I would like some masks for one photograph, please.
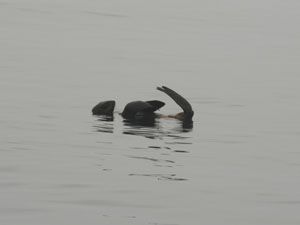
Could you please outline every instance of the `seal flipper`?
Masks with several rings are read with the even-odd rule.
[[[165,105],[165,103],[157,100],[153,100],[151,101],[146,101],[146,103],[150,104],[152,106],[151,111],[153,112],[159,109]],[[145,111],[147,111],[146,109]]]
[[[185,120],[192,120],[192,118],[194,114],[191,104],[184,98],[176,92],[169,88],[164,86],[160,87],[157,87],[157,90],[159,90],[165,93],[170,97],[183,109],[184,113],[182,114],[176,114],[180,116],[180,119]]]

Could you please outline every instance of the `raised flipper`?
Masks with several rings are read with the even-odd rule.
[[[188,121],[190,120],[191,121],[194,114],[191,104],[184,98],[176,92],[169,88],[164,86],[160,87],[157,87],[157,90],[159,90],[165,93],[170,97],[182,108],[184,112],[182,113],[177,114],[175,117],[181,120]]]

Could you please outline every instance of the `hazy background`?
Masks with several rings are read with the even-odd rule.
[[[109,0],[59,0],[0,1],[0,219],[0,224],[50,224],[87,224],[187,225],[210,224],[253,225],[300,224],[300,118],[300,77],[299,73],[300,49],[300,2],[291,0],[230,1],[163,0],[157,1]],[[158,99],[166,103],[161,113],[175,113],[180,111],[177,105],[165,95],[154,88],[160,85],[169,86],[187,98],[193,106],[195,113],[193,129],[182,129],[180,122],[172,119],[158,120],[154,127],[142,127],[125,124],[120,116],[115,115],[114,121],[107,121],[91,115],[91,108],[100,101],[113,99],[117,101],[116,111],[120,112],[128,101]]]

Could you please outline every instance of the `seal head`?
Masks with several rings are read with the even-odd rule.
[[[92,109],[92,113],[95,115],[105,115],[112,116],[114,111],[115,106],[115,102],[114,100],[110,100],[108,101],[104,101],[99,103]]]

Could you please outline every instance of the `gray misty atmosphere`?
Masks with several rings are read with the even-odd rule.
[[[42,0],[0,0],[0,205],[0,224],[7,225],[180,225],[300,225],[300,103],[300,28],[300,2],[292,0],[281,1],[275,0],[216,1],[212,0],[110,0]],[[192,126],[187,126],[180,120],[173,118],[155,118],[149,123],[128,122],[120,115],[127,103],[134,101],[160,101],[166,104],[156,112],[165,115],[174,115],[182,111],[179,105],[163,91],[155,88],[167,86],[181,95],[192,105],[194,113]],[[100,102],[115,100],[114,113],[110,116],[92,114],[92,108]]]

